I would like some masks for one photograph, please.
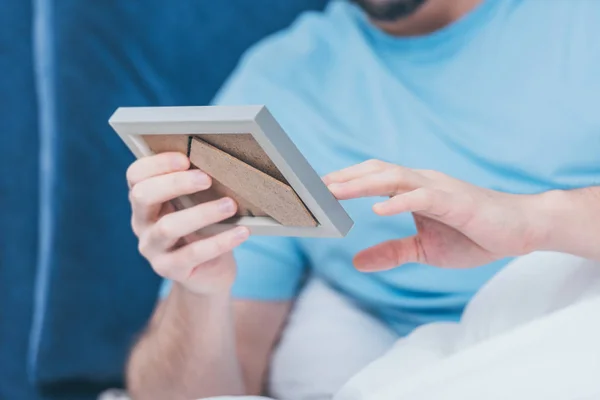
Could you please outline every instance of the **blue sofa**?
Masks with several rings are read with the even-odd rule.
[[[246,48],[264,36],[285,27],[303,10],[322,8],[327,0],[232,0],[215,2],[192,0],[148,0],[143,2],[74,0],[3,0],[0,12],[0,196],[0,224],[3,233],[0,242],[0,399],[93,399],[103,388],[122,385],[122,374],[127,352],[154,307],[159,281],[137,252],[136,241],[129,228],[129,211],[124,173],[132,157],[106,123],[108,118],[117,106],[166,105],[199,105],[208,103]]]

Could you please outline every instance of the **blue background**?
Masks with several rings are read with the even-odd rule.
[[[104,388],[122,384],[122,372],[127,352],[154,306],[159,281],[139,255],[136,242],[130,230],[124,171],[133,158],[105,122],[117,106],[168,105],[200,105],[208,103],[246,48],[264,36],[288,25],[302,9],[323,7],[325,0],[248,0],[206,1],[196,0],[131,2],[114,0],[0,0],[0,260],[0,399],[92,399]]]

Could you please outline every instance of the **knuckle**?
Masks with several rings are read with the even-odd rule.
[[[172,183],[173,187],[180,191],[191,191],[196,188],[192,178],[192,174],[188,173],[176,173],[171,175],[172,179]]]
[[[171,265],[174,265],[171,259],[173,256],[166,255],[155,258],[151,263],[153,269],[158,275],[162,277],[169,278],[171,270]]]
[[[403,180],[406,176],[406,172],[402,167],[396,166],[389,171],[390,176],[397,180]]]
[[[464,208],[471,210],[475,210],[480,207],[483,205],[481,204],[485,204],[487,203],[483,202],[471,193],[464,193],[460,196],[457,196],[460,202],[462,202],[466,207]]]
[[[141,229],[138,224],[135,218],[132,215],[131,220],[130,224],[133,232],[138,238],[139,238],[141,234]]]
[[[138,205],[147,205],[148,201],[147,197],[144,190],[143,189],[140,185],[134,185],[130,191],[130,196],[129,194],[130,202],[131,202],[133,206]]]
[[[148,235],[143,235],[139,238],[138,243],[138,249],[139,253],[145,257],[148,253],[149,247],[149,242]]]
[[[385,163],[383,161],[376,159],[371,159],[365,162],[366,165],[375,169],[381,169],[385,167]]]
[[[422,175],[432,178],[437,178],[445,176],[443,173],[435,170],[425,169],[427,170],[424,170],[420,171]]]
[[[404,187],[406,175],[404,171],[400,168],[393,168],[386,173],[387,183],[388,181],[390,192],[398,192]]]
[[[401,168],[395,168],[390,171],[389,172],[389,176],[395,181],[400,181],[404,177],[404,173],[399,169]]]
[[[231,249],[231,235],[228,233],[224,233],[215,237],[214,237],[212,250],[214,255],[217,256],[221,255],[227,252]]]
[[[171,219],[166,216],[157,221],[153,228],[154,234],[158,239],[175,239],[176,237],[175,229]]]
[[[199,263],[203,258],[206,252],[206,247],[203,240],[200,240],[193,243],[189,244],[181,249],[183,250],[174,255],[175,257],[174,263],[178,265],[190,265]]]
[[[424,204],[425,208],[429,209],[432,206],[435,193],[430,189],[422,188],[420,189],[419,190],[419,195],[421,198],[422,203]]]
[[[232,247],[231,242],[232,244],[231,235],[223,235],[218,241],[217,239],[217,244],[216,248],[217,250],[217,254],[220,255],[225,253],[229,251]]]
[[[139,180],[137,170],[136,172],[137,166],[136,162],[134,162],[127,168],[126,173],[126,177],[127,181],[130,185],[134,185]]]
[[[171,173],[169,176],[171,182],[169,183],[174,187],[179,188],[186,183],[184,177],[186,174],[175,173]]]
[[[434,190],[434,189],[423,187],[421,187],[415,191],[421,198],[425,199],[429,199],[433,197],[435,193]]]

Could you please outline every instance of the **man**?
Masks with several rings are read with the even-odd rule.
[[[562,251],[600,260],[600,254],[589,238],[598,237],[598,189],[592,187],[600,182],[600,113],[599,42],[600,1],[493,0],[361,0],[354,3],[334,2],[324,14],[307,14],[292,27],[251,50],[215,102],[222,104],[266,104],[320,174],[359,164],[326,177],[333,193],[341,199],[357,198],[343,204],[357,224],[348,237],[342,240],[251,238],[242,227],[208,238],[193,237],[194,231],[234,215],[236,205],[228,198],[172,213],[167,202],[175,197],[207,189],[212,182],[200,171],[188,171],[189,163],[183,155],[163,154],[137,161],[128,171],[135,233],[140,237],[140,249],[156,272],[175,283],[160,303],[146,331],[133,350],[128,368],[129,387],[136,399],[184,399],[223,395],[259,394],[262,390],[273,349],[307,269],[403,336],[424,323],[457,320],[470,297],[512,257],[541,249]],[[351,259],[359,250],[354,263],[363,271],[386,270],[368,275],[353,269]],[[473,267],[486,264],[479,268],[455,270],[431,267]],[[185,236],[186,245],[173,247]],[[370,196],[392,197],[385,202]]]

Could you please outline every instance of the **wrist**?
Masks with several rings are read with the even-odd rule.
[[[232,302],[229,293],[215,292],[199,294],[190,290],[180,283],[174,282],[172,289],[166,301],[166,307],[165,314],[172,316],[169,318],[169,325],[185,326],[187,330],[195,332],[197,328],[200,329],[207,324],[223,325],[230,317],[232,310]]]
[[[549,191],[544,193],[531,195],[513,195],[517,201],[515,203],[515,209],[520,211],[513,217],[517,220],[522,222],[515,225],[514,233],[520,233],[518,240],[519,241],[515,243],[517,250],[513,256],[522,256],[537,251],[544,250],[551,239],[552,231],[551,211],[549,211],[552,207],[550,203],[556,201],[549,195]]]
[[[532,211],[533,218],[533,222],[536,227],[537,235],[538,239],[534,251],[561,251],[561,243],[563,239],[559,237],[565,230],[569,221],[568,192],[561,190],[553,190],[536,195]]]
[[[171,295],[176,298],[178,302],[193,303],[201,303],[210,306],[217,306],[229,303],[230,301],[230,289],[222,289],[211,291],[207,291],[199,292],[194,290],[179,282],[173,282],[172,291]]]
[[[179,291],[185,291],[189,297],[196,298],[196,300],[201,300],[211,302],[216,302],[228,298],[235,280],[236,274],[236,265],[232,253],[226,253],[206,264],[198,266],[188,278],[174,283],[174,286],[177,286]]]

